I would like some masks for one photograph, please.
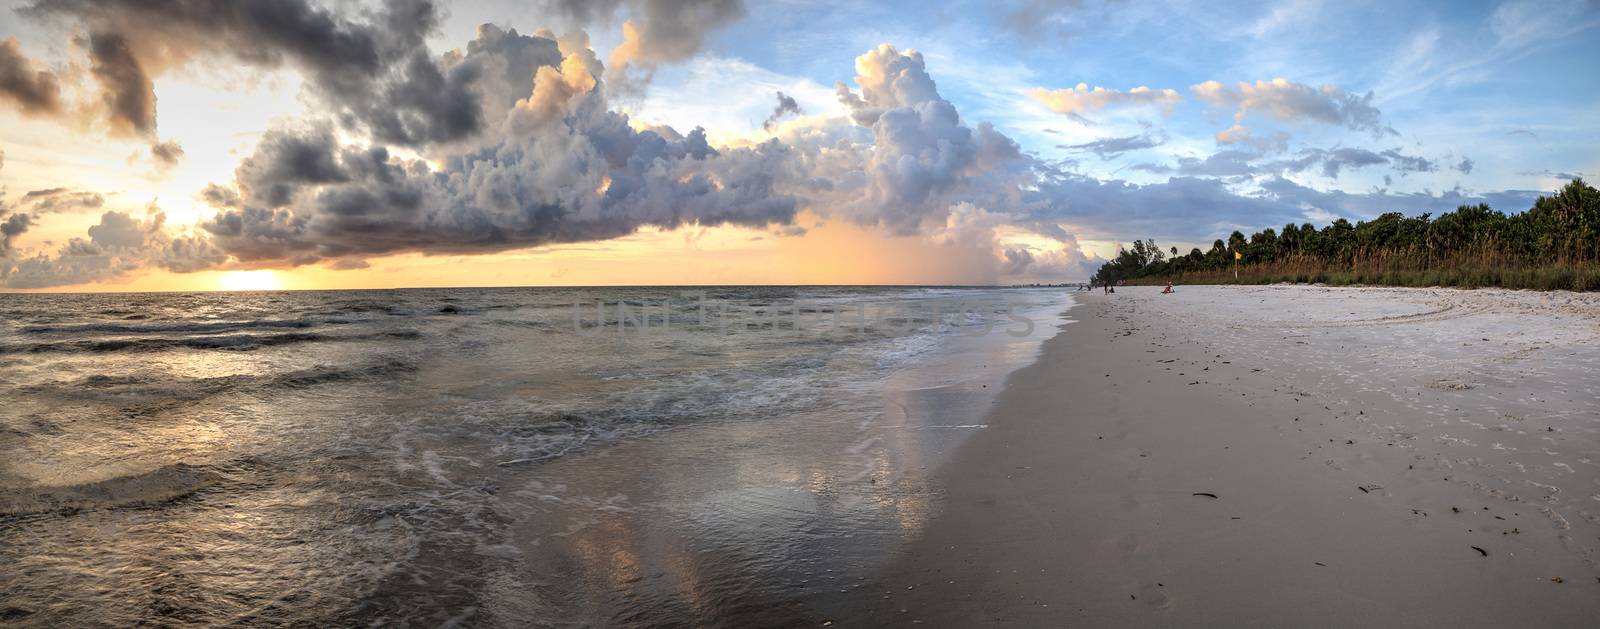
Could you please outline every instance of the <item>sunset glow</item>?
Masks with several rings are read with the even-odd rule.
[[[277,273],[269,270],[255,270],[253,271],[232,271],[222,274],[218,279],[218,284],[222,290],[231,291],[253,291],[276,290],[282,286]]]
[[[1125,242],[1154,239],[1163,251],[1208,248],[1217,232],[1371,219],[1384,212],[1440,214],[1467,203],[1515,212],[1572,179],[1600,169],[1585,136],[1598,82],[1560,75],[1561,92],[1541,92],[1539,108],[1500,108],[1491,94],[1540,92],[1561,62],[1595,52],[1595,14],[1581,2],[1459,7],[1442,16],[1412,5],[1388,12],[1314,2],[1248,3],[1222,11],[1177,2],[1158,10],[1025,2],[943,19],[902,12],[888,23],[866,6],[707,2],[682,25],[636,1],[562,4],[521,12],[487,2],[422,2],[418,20],[380,2],[292,2],[283,23],[223,18],[179,4],[152,17],[138,3],[0,2],[0,76],[18,77],[0,88],[0,291],[252,290],[420,286],[755,283],[1007,284],[1085,280]],[[322,36],[357,44],[358,65],[317,44]],[[800,23],[807,26],[803,55],[780,41]],[[276,32],[293,24],[325,24],[327,33]],[[1419,30],[1371,31],[1371,23],[1421,25]],[[1198,27],[1173,39],[1171,20]]]

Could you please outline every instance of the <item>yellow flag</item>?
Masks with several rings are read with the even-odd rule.
[[[1240,252],[1236,251],[1234,253],[1235,260],[1238,260],[1242,258],[1242,256]]]

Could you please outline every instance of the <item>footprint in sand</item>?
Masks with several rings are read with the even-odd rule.
[[[1138,588],[1136,601],[1156,610],[1165,610],[1171,606],[1171,599],[1165,592],[1165,586],[1155,583],[1146,583]]]

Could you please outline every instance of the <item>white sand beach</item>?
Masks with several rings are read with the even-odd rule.
[[[1371,288],[1181,286],[1170,296],[1148,286],[1080,296],[1064,332],[1047,342],[1038,363],[1013,374],[982,431],[963,444],[937,476],[941,507],[924,534],[859,599],[824,608],[834,621],[896,624],[1051,626],[1593,626],[1600,609],[1600,296],[1587,294]]]

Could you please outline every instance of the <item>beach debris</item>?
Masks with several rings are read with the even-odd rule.
[[[1551,581],[1558,584],[1563,583],[1564,583],[1564,580],[1561,576],[1551,577]]]
[[[1216,494],[1208,492],[1194,492],[1191,496],[1207,497],[1215,499],[1219,498]]]
[[[1326,567],[1328,566],[1324,563],[1320,562],[1314,562],[1314,564],[1318,566]]]
[[[1381,485],[1375,484],[1359,485],[1358,488],[1364,493],[1370,493],[1382,489]]]
[[[1487,557],[1489,553],[1484,549],[1480,547],[1475,546],[1471,546],[1472,549],[1478,552],[1483,556]]]
[[[1454,513],[1460,513],[1460,511],[1458,507],[1452,506],[1450,510]]]

